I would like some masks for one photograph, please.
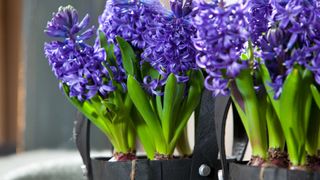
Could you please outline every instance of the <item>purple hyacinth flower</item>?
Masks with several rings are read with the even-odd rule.
[[[224,95],[224,96],[229,94],[229,91],[227,87],[228,85],[228,80],[225,80],[220,78],[216,78],[209,76],[207,76],[205,80],[205,86],[208,90],[212,91],[214,96],[220,95]]]
[[[186,73],[190,70],[197,69],[195,61],[196,55],[196,51],[193,45],[191,37],[195,35],[196,30],[192,24],[190,14],[192,6],[190,0],[183,5],[180,0],[174,0],[170,2],[171,7],[171,11],[160,11],[166,13],[155,13],[153,20],[149,23],[143,36],[146,43],[146,48],[142,52],[141,56],[143,63],[147,62],[162,75],[161,82],[165,82],[169,74],[173,73],[176,77],[178,82],[184,83],[188,82],[189,79]],[[157,89],[165,85],[165,83],[158,83]]]
[[[153,94],[158,96],[162,96],[164,94],[161,92],[156,90],[159,86],[160,83],[159,80],[155,79],[153,79],[149,76],[145,76],[143,80],[143,86],[144,88],[148,93]]]
[[[239,75],[240,71],[249,67],[247,61],[240,60],[240,56],[244,49],[244,45],[248,40],[250,36],[248,29],[248,21],[246,17],[246,9],[249,7],[239,4],[235,4],[225,7],[220,4],[214,3],[208,4],[203,2],[199,2],[194,10],[193,23],[197,30],[196,35],[193,39],[194,46],[198,50],[196,58],[196,62],[199,67],[205,68],[208,74],[205,84],[207,89],[214,92],[214,96],[219,94],[224,95],[228,94],[227,86],[230,79],[234,79]]]
[[[282,87],[282,81],[291,71],[294,66],[298,65],[303,68],[307,68],[315,74],[315,80],[317,81],[317,57],[318,52],[317,43],[319,39],[320,26],[319,25],[320,16],[319,9],[317,6],[316,1],[302,0],[287,0],[281,1],[277,0],[273,0],[269,3],[272,7],[272,14],[268,21],[269,21],[268,33],[260,38],[260,42],[259,47],[261,50],[262,57],[269,70],[272,80],[272,86],[276,94],[276,98],[280,96]]]
[[[184,0],[170,0],[170,5],[171,9],[175,16],[179,18],[182,17],[183,1]]]
[[[58,12],[53,14],[52,20],[48,22],[45,32],[50,36],[62,38],[62,41],[53,41],[45,44],[44,47],[45,54],[52,69],[56,77],[60,80],[61,84],[66,84],[69,88],[69,97],[75,97],[81,101],[87,100],[98,94],[102,97],[106,97],[111,92],[116,90],[113,84],[113,80],[120,84],[126,82],[121,70],[120,72],[116,70],[113,73],[117,79],[111,79],[107,70],[103,63],[105,63],[106,55],[104,49],[86,44],[85,40],[91,38],[94,32],[93,27],[85,30],[89,23],[89,15],[85,16],[81,22],[78,22],[78,13],[73,7],[69,6],[65,7],[60,7]]]
[[[83,30],[88,26],[90,18],[88,14],[85,16],[81,22],[78,22],[78,14],[76,10],[71,6],[70,5],[65,7],[60,7],[57,13],[53,13],[53,17],[52,20],[47,23],[47,26],[45,32],[48,35],[53,37],[68,38],[80,40],[86,40],[90,38],[91,38],[94,33],[94,27],[92,27],[76,37],[74,36],[78,33]]]
[[[252,42],[257,45],[259,44],[259,40],[263,34],[267,32],[268,30],[268,21],[271,15],[272,11],[272,8],[270,3],[269,5],[269,0],[250,0],[249,3],[249,14],[248,18],[249,22],[251,37]]]
[[[274,99],[279,99],[280,96],[282,92],[283,80],[283,76],[279,76],[281,75],[277,76],[275,80],[274,79],[273,83],[268,84],[273,88],[274,92]]]
[[[152,1],[142,1],[136,0],[132,1],[118,0],[111,0],[106,2],[106,6],[104,11],[99,18],[100,29],[105,33],[109,43],[116,43],[115,38],[117,35],[123,38],[136,48],[143,49],[146,47],[145,40],[142,35],[146,33],[146,28],[151,24],[158,14],[167,13],[167,11],[161,6],[160,2],[156,0]]]
[[[288,1],[285,6],[283,6],[276,0],[271,0],[271,4],[272,4],[277,13],[272,16],[274,16],[274,20],[280,22],[278,27],[285,28],[288,26],[289,22],[293,23],[297,21],[296,20],[297,15],[301,13],[303,9],[303,8],[300,3],[302,1],[292,0]]]

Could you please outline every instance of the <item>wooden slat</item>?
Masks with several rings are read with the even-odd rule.
[[[22,93],[17,89],[24,90],[23,83],[21,74],[22,70],[21,65],[21,31],[22,27],[21,22],[21,0],[0,0],[0,147],[8,149],[16,146],[17,141],[17,132],[17,128],[18,116],[21,120],[24,116],[20,114],[23,110],[23,91]]]
[[[5,139],[5,124],[4,126],[5,118],[5,114],[4,105],[5,99],[4,95],[5,91],[4,74],[5,59],[4,58],[4,8],[3,4],[4,0],[0,0],[0,145],[4,143]]]
[[[6,73],[7,95],[6,103],[7,107],[7,131],[6,133],[8,144],[15,145],[17,142],[17,130],[18,108],[18,93],[19,81],[18,76],[20,69],[19,62],[21,62],[21,5],[20,0],[7,0],[6,3],[6,36],[5,42],[7,47],[6,57],[7,63]]]

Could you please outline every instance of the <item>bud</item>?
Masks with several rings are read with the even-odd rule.
[[[272,28],[268,30],[267,35],[267,40],[270,44],[272,46],[276,46],[278,45],[280,41],[282,41],[284,37],[284,33],[282,29],[278,28]]]

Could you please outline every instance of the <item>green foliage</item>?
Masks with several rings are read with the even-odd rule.
[[[191,115],[199,104],[201,95],[203,88],[203,76],[201,71],[191,71],[189,74],[190,79],[188,84],[178,83],[174,74],[170,74],[163,91],[165,95],[161,96],[151,95],[145,92],[138,81],[134,77],[129,75],[127,85],[129,94],[135,106],[141,115],[145,123],[139,122],[142,127],[136,127],[141,129],[141,134],[144,136],[157,137],[153,139],[154,145],[153,147],[150,143],[142,142],[146,149],[154,147],[155,148],[155,152],[167,155],[172,155],[179,139],[182,136],[187,123]],[[154,72],[152,71],[143,71],[144,75],[149,75]],[[188,145],[183,142],[180,143],[184,143],[182,149],[186,151]],[[159,74],[154,74],[154,77],[159,77]],[[147,157],[151,157],[150,152]]]
[[[122,60],[123,66],[128,76],[129,75],[134,76],[137,72],[137,68],[136,68],[138,63],[137,62],[136,56],[134,51],[129,43],[127,42],[122,38],[118,36],[117,35],[116,39],[121,52],[122,58]]]

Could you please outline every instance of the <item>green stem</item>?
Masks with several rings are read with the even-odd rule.
[[[128,138],[128,146],[132,152],[133,151],[136,150],[136,140],[137,134],[134,127],[132,123],[129,123],[127,136]],[[130,121],[132,121],[131,118]]]
[[[115,151],[118,152],[126,153],[130,152],[131,149],[129,148],[128,141],[128,135],[127,133],[128,129],[126,119],[118,119],[114,120],[113,124],[110,128],[118,144],[118,148],[115,148]]]

